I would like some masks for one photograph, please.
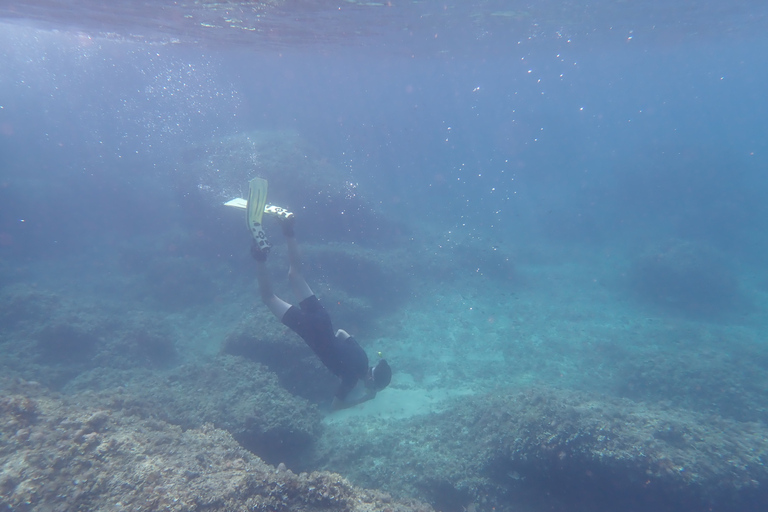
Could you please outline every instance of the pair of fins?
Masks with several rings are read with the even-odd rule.
[[[268,251],[270,246],[263,228],[262,220],[264,213],[271,214],[286,219],[290,219],[294,214],[281,207],[267,204],[268,181],[262,178],[253,178],[249,183],[249,192],[248,199],[236,198],[225,203],[225,206],[229,206],[246,210],[246,218],[249,229],[256,243],[261,251]]]

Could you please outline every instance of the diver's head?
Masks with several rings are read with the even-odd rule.
[[[392,371],[386,360],[382,359],[375,366],[370,368],[369,375],[371,381],[376,391],[380,391],[387,387],[391,381]]]

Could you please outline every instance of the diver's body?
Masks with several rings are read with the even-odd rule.
[[[333,409],[340,409],[350,407],[374,398],[377,392],[387,386],[391,378],[391,371],[386,361],[382,360],[374,367],[369,367],[367,355],[354,338],[341,328],[334,333],[330,317],[301,275],[301,264],[293,227],[295,216],[290,213],[288,217],[279,217],[287,243],[290,265],[288,274],[289,282],[298,302],[298,307],[290,304],[276,296],[273,291],[266,264],[269,247],[263,248],[256,243],[252,244],[251,253],[257,263],[257,279],[262,300],[280,321],[300,336],[322,361],[325,366],[342,380],[333,400]],[[355,396],[352,392],[360,380],[364,385],[364,390]]]

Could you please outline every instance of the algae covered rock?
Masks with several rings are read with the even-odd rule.
[[[226,430],[246,448],[268,461],[276,464],[282,462],[294,466],[310,448],[320,429],[321,415],[316,407],[305,400],[289,393],[281,387],[275,374],[262,365],[238,357],[222,355],[206,363],[186,364],[165,372],[116,372],[103,369],[94,370],[75,379],[66,389],[67,393],[88,396],[92,403],[97,403],[108,409],[121,411],[145,418],[155,418],[185,428],[197,428],[209,423]],[[93,392],[94,388],[108,391]]]
[[[5,356],[0,362],[0,367],[6,374],[37,380],[50,387],[60,389],[80,374],[99,367],[118,368],[163,368],[177,360],[176,336],[167,318],[151,312],[119,309],[105,303],[99,303],[92,297],[83,298],[20,284],[10,286],[0,292],[0,341]]]
[[[768,471],[764,464],[768,457],[768,431],[762,424],[736,422],[686,411],[575,392],[541,388],[460,399],[442,413],[422,416],[406,421],[385,421],[339,426],[319,442],[319,455],[326,469],[345,467],[345,474],[359,485],[377,485],[391,492],[420,497],[435,504],[440,510],[457,511],[473,508],[516,511],[512,504],[549,502],[554,509],[605,511],[741,510],[758,512],[768,500]]]
[[[270,466],[240,446],[228,433],[209,424],[186,430],[156,419],[141,419],[136,416],[91,406],[79,397],[68,398],[50,393],[34,383],[5,381],[0,406],[0,509],[17,511],[64,510],[265,511],[431,512],[430,506],[414,501],[395,501],[386,493],[357,489],[339,475],[325,472],[295,474],[281,465],[277,468]]]

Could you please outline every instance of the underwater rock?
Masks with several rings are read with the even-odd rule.
[[[569,510],[616,511],[734,510],[759,512],[768,501],[768,469],[763,465],[768,456],[768,429],[757,423],[741,423],[687,411],[561,390],[531,389],[521,392],[498,393],[462,399],[441,413],[398,422],[379,419],[355,425],[338,425],[318,443],[318,458],[326,469],[337,468],[359,485],[376,485],[394,494],[420,497],[447,512],[459,512],[471,506],[484,510],[513,511],[520,503],[538,504],[533,510],[559,506]]]
[[[282,387],[292,394],[317,403],[330,400],[338,386],[339,381],[319,360],[312,350],[294,333],[284,326],[274,320],[270,312],[263,308],[244,317],[225,338],[222,348],[222,353],[234,356],[240,356],[264,365],[277,376]]]
[[[724,257],[706,244],[676,240],[666,245],[649,250],[642,255],[633,263],[629,273],[631,284],[637,295],[650,303],[665,310],[697,318],[717,318],[745,307],[746,302],[740,291],[737,279],[729,267]]]
[[[212,301],[217,291],[211,270],[207,269],[205,263],[195,258],[163,255],[153,255],[144,270],[146,282],[145,287],[147,295],[153,299],[158,308],[170,311],[182,311],[187,308],[208,304]]]
[[[403,238],[406,227],[381,212],[376,202],[368,200],[358,184],[352,181],[349,170],[342,165],[336,165],[307,143],[298,133],[291,131],[262,131],[245,132],[223,137],[189,148],[186,152],[175,176],[180,193],[182,207],[193,216],[199,229],[212,229],[221,230],[221,226],[205,225],[220,217],[223,203],[234,197],[246,197],[249,179],[258,176],[269,181],[269,201],[295,211],[301,219],[296,231],[302,239],[315,237],[321,233],[323,240],[349,240],[375,247],[387,247],[395,240]],[[267,231],[278,228],[267,219]]]
[[[339,300],[331,302],[327,309],[335,314],[334,319],[337,323],[344,320],[336,320],[337,316],[351,318],[373,318],[385,312],[390,312],[403,304],[404,298],[409,296],[410,290],[408,276],[410,257],[404,253],[384,252],[347,245],[324,244],[323,246],[312,246],[305,249],[307,267],[313,269],[313,274],[322,276],[329,284],[331,294],[342,292],[346,300],[344,304]]]
[[[34,383],[5,381],[1,386],[0,418],[0,509],[17,511],[52,510],[82,510],[247,511],[432,512],[430,506],[414,501],[399,501],[382,492],[365,490],[353,486],[339,475],[325,472],[295,474],[281,463],[276,469],[244,449],[226,432],[209,424],[185,430],[156,419],[142,419],[119,411],[98,409],[77,396],[69,398],[49,393]]]
[[[49,316],[51,311],[58,307],[61,301],[60,297],[48,291],[39,289],[35,286],[24,284],[15,284],[2,288],[0,295],[0,333],[25,328],[32,328],[40,321]]]
[[[125,367],[139,366],[150,367],[164,367],[175,361],[178,356],[172,334],[162,325],[157,325],[152,328],[145,329],[140,326],[132,326],[122,331],[113,344],[108,342],[108,346],[114,345],[114,350],[107,352],[100,353],[104,366],[117,366],[121,363],[116,359],[121,358],[124,362]]]
[[[50,363],[68,362],[73,363],[87,362],[92,358],[99,340],[97,333],[77,322],[56,322],[44,326],[37,334],[37,350],[40,361]]]
[[[15,284],[0,291],[0,341],[3,356],[0,360],[0,371],[5,376],[18,376],[41,381],[52,387],[59,387],[82,371],[92,366],[95,357],[105,344],[104,333],[109,322],[105,316],[90,304],[79,304],[63,296],[25,284]]]
[[[616,392],[622,396],[636,401],[667,402],[679,408],[708,412],[741,422],[758,421],[768,424],[768,404],[765,399],[768,392],[768,376],[764,370],[768,365],[768,350],[760,344],[745,340],[734,334],[723,334],[707,341],[706,335],[699,332],[666,328],[666,335],[672,338],[668,349],[659,349],[625,360],[616,374]],[[656,341],[661,344],[668,340],[660,335]]]
[[[0,362],[0,368],[7,374],[37,380],[53,389],[59,389],[81,373],[97,367],[126,368],[164,367],[175,361],[178,355],[175,344],[176,338],[167,318],[160,314],[116,308],[96,303],[93,297],[79,298],[75,295],[67,296],[25,285],[13,285],[3,290],[0,296],[0,330],[4,356]]]
[[[319,434],[321,417],[317,408],[306,401],[289,393],[280,386],[275,375],[262,365],[238,357],[221,355],[206,363],[183,365],[163,373],[151,372],[124,371],[119,374],[112,370],[96,369],[75,379],[64,390],[71,394],[83,394],[88,390],[111,390],[93,393],[90,401],[110,410],[116,410],[146,418],[155,418],[185,428],[199,428],[207,422],[229,431],[242,445],[268,462],[277,464],[283,462],[295,468]]]

